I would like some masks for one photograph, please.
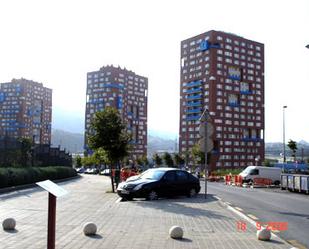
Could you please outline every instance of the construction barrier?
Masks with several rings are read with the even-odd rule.
[[[138,173],[132,170],[128,169],[121,169],[120,175],[121,181],[126,181],[126,179],[132,176],[138,175]]]
[[[235,175],[235,185],[238,186],[242,186],[243,182],[243,180],[242,176],[238,175]]]
[[[253,186],[260,186],[267,187],[272,185],[272,180],[267,178],[254,178],[253,182]]]
[[[225,178],[225,184],[227,185],[231,185],[232,175],[226,175]]]
[[[225,183],[226,185],[230,185],[242,187],[245,186],[244,183],[242,176],[238,175],[226,175],[225,178]],[[251,185],[258,187],[256,186],[263,187],[267,187],[272,185],[273,184],[271,179],[265,178],[256,178],[254,179],[253,180],[253,184]],[[246,186],[249,186],[247,183]]]
[[[226,175],[225,178],[225,184],[228,185],[242,186],[242,184],[243,180],[241,176],[237,175]]]

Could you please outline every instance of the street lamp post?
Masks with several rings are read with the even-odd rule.
[[[283,106],[283,162],[286,163],[286,157],[285,142],[285,110],[287,107],[288,106]]]

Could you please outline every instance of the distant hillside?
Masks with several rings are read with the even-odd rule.
[[[82,153],[83,151],[84,139],[84,135],[80,133],[73,133],[71,132],[58,129],[53,129],[52,131],[52,135],[51,142],[53,146],[58,146],[60,145],[62,149],[64,148],[72,153]],[[169,139],[165,139],[160,137],[149,135],[148,138],[148,156],[152,156],[155,152],[162,151],[174,152],[175,150],[176,145],[175,144],[175,140]]]
[[[52,137],[51,142],[53,146],[58,146],[60,145],[62,149],[64,148],[72,153],[82,153],[84,144],[84,135],[80,133],[75,133],[58,129],[52,129]],[[151,157],[154,153],[163,151],[174,152],[178,146],[178,142],[176,145],[176,140],[172,139],[168,139],[164,137],[157,136],[152,133],[148,137],[148,156]],[[280,157],[280,153],[282,153],[282,143],[265,143],[265,153],[266,157],[269,156]],[[297,143],[298,148],[297,152],[297,156],[301,158],[302,152],[302,148],[303,150],[304,158],[309,157],[309,143],[305,141],[301,141]],[[286,155],[291,156],[290,148],[286,147]]]
[[[84,135],[80,133],[74,133],[58,129],[53,129],[52,132],[51,138],[51,142],[53,146],[59,146],[59,144],[63,150],[64,148],[72,153],[81,153],[83,152],[84,140]]]
[[[265,146],[265,154],[271,156],[279,156],[281,155],[279,154],[283,152],[283,143],[276,142],[278,143],[266,143]],[[309,145],[306,141],[300,140],[302,141],[297,142],[297,146],[298,150],[297,151],[296,156],[300,157],[302,154],[302,148],[303,150],[304,157],[309,157]],[[289,148],[286,145],[286,154],[287,156],[291,156],[291,152]]]
[[[159,151],[167,151],[170,153],[175,151],[177,145],[178,148],[178,143],[176,146],[176,140],[169,139],[165,139],[160,137],[149,135],[148,136],[148,148],[147,153],[148,151],[148,156],[152,156],[155,153]]]

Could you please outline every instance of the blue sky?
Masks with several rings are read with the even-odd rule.
[[[0,82],[5,82],[22,77],[40,82],[53,89],[53,126],[64,130],[79,131],[83,129],[86,85],[86,73],[108,64],[119,65],[149,78],[149,114],[148,119],[149,129],[174,136],[178,133],[179,113],[180,41],[212,29],[233,33],[265,44],[265,117],[266,121],[265,136],[267,142],[282,140],[282,106],[287,104],[286,115],[286,139],[303,140],[309,141],[309,116],[306,111],[309,88],[309,49],[304,48],[309,42],[308,24],[309,20],[309,2],[304,0],[292,1],[269,1],[265,0],[253,1],[236,0],[232,1],[198,1],[141,1],[137,0],[125,1],[76,1],[66,0],[42,1],[36,0],[20,1],[13,0],[0,2],[0,26],[1,30],[0,53]]]

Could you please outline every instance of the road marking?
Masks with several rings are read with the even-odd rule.
[[[239,211],[243,212],[243,209],[242,209],[238,207],[233,207]]]
[[[114,202],[116,203],[120,203],[122,200],[121,196],[120,198],[119,198]]]
[[[287,240],[287,242],[296,247],[299,249],[306,249],[307,247],[299,243],[298,241],[294,240]]]
[[[254,220],[258,220],[259,219],[255,216],[251,214],[247,214],[247,216]]]
[[[245,220],[249,222],[252,226],[256,227],[256,221],[252,219],[243,213],[239,211],[233,207],[229,205],[227,205],[227,202],[222,202],[226,205],[227,209],[235,213]],[[288,241],[284,240],[274,233],[271,232],[273,237],[276,239],[285,243],[288,243],[286,242]],[[299,249],[303,249],[303,248],[305,249],[306,247],[299,247]],[[290,241],[289,243],[291,244]]]
[[[213,197],[217,198],[215,199],[222,200],[220,197],[216,196]]]
[[[224,202],[228,205],[233,205],[229,202]]]

